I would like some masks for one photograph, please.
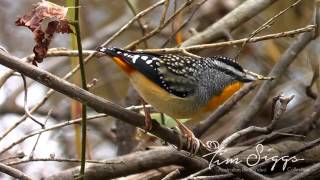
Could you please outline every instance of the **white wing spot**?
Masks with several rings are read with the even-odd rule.
[[[152,62],[152,60],[148,60],[147,59],[146,64],[151,64]]]
[[[143,60],[147,60],[148,58],[148,56],[142,56],[141,59]]]
[[[100,47],[100,52],[102,52],[106,50],[105,46],[104,48],[103,46],[101,49]]]
[[[134,55],[132,59],[132,62],[135,63],[136,63],[136,60],[141,56],[139,55]]]

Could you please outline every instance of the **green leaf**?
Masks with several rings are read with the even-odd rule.
[[[151,118],[157,121],[158,123],[170,128],[175,127],[176,125],[176,123],[174,119],[169,116],[165,114],[164,115],[164,119],[162,122],[161,113],[151,113]],[[190,119],[179,119],[179,121],[183,123],[189,120]]]

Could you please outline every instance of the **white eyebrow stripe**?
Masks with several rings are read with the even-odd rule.
[[[219,61],[215,61],[215,64],[219,67],[226,69],[239,76],[244,76],[245,74],[246,73],[242,72],[235,68],[231,66]]]

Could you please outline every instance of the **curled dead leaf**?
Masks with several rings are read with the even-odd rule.
[[[18,18],[15,22],[17,26],[24,26],[28,28],[32,31],[34,35],[35,45],[33,51],[35,56],[32,62],[35,66],[37,63],[41,63],[46,56],[51,41],[55,33],[73,33],[70,27],[70,23],[67,18],[67,14],[68,8],[54,4],[48,1],[42,0],[43,1],[36,4],[32,11]]]

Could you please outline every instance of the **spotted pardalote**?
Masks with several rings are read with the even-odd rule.
[[[143,98],[157,110],[165,113],[174,118],[190,118],[194,116],[198,113],[208,112],[213,110],[227,99],[245,83],[257,80],[257,77],[245,71],[238,63],[231,59],[223,56],[201,57],[197,59],[192,57],[169,54],[158,54],[128,51],[118,48],[110,48],[100,47],[98,51],[113,57],[114,61],[127,73],[133,85]]]

